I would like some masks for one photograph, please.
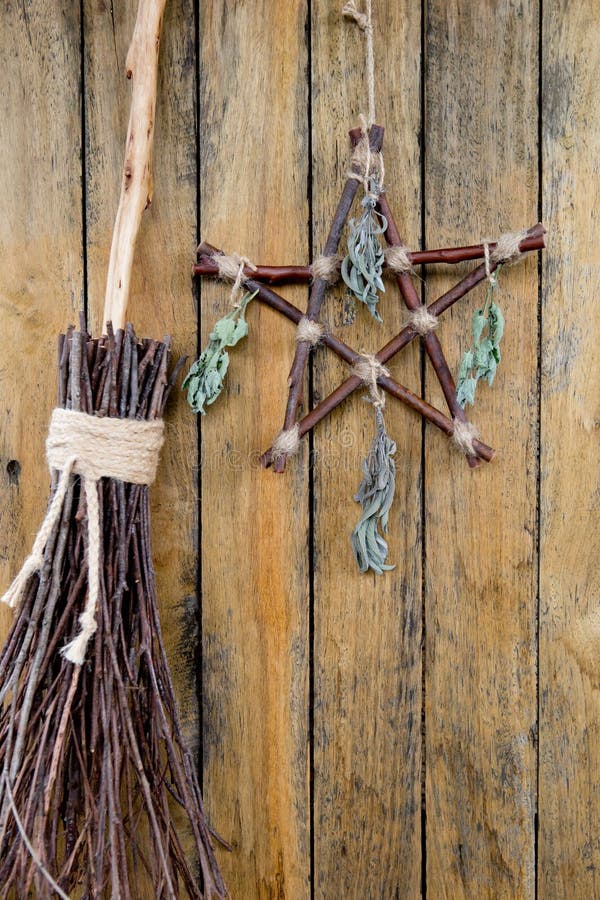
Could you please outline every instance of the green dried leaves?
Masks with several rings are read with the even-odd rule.
[[[388,552],[388,546],[384,536],[387,531],[389,511],[393,503],[395,488],[395,462],[396,444],[387,434],[381,409],[376,409],[377,433],[362,465],[363,479],[354,500],[361,503],[363,513],[350,538],[352,547],[360,572],[366,572],[369,568],[378,574],[395,567],[385,564]]]
[[[367,305],[371,314],[378,322],[383,321],[377,309],[379,293],[385,291],[382,275],[384,255],[378,236],[383,234],[387,228],[387,220],[375,210],[379,188],[374,177],[371,183],[371,192],[364,197],[362,204],[364,211],[359,220],[351,219],[349,224],[348,253],[342,263],[341,272],[343,280],[357,299]]]
[[[209,342],[197,361],[191,367],[182,385],[182,390],[187,388],[188,394],[187,399],[194,413],[206,414],[205,406],[212,404],[221,393],[229,363],[229,354],[225,348],[234,346],[248,334],[248,326],[245,317],[245,310],[250,301],[256,296],[256,292],[252,294],[247,293],[238,305],[217,322],[209,336]]]
[[[464,408],[468,404],[473,405],[478,381],[483,378],[492,386],[501,355],[499,346],[504,330],[504,318],[500,309],[493,299],[497,286],[497,275],[498,269],[489,284],[484,306],[473,313],[472,324],[473,345],[463,354],[457,378],[457,401]]]

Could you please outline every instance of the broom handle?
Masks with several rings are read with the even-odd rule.
[[[132,81],[132,93],[120,198],[113,233],[108,270],[102,328],[106,332],[106,324],[111,320],[115,331],[124,328],[129,297],[131,275],[136,241],[143,211],[151,204],[153,188],[152,175],[152,160],[160,35],[166,0],[139,0],[136,22],[126,61],[126,74]]]

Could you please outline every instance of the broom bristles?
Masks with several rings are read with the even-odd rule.
[[[97,601],[87,596],[89,548],[89,485],[83,486],[81,477],[63,471],[43,524],[44,538],[39,540],[4,599],[21,603],[0,658],[0,900],[30,896],[50,897],[57,884],[63,894],[100,898],[223,898],[228,895],[217,865],[194,764],[184,742],[162,639],[150,548],[149,487],[104,477],[95,484],[101,565]],[[70,328],[60,344],[59,405],[95,415],[147,419],[160,418],[174,379],[168,377],[170,341],[138,341],[129,325],[125,331],[94,341]],[[181,818],[192,836],[199,872],[187,858],[179,831]]]

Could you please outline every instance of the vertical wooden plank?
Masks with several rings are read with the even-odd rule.
[[[348,538],[361,513],[353,499],[361,478],[361,464],[375,431],[373,410],[358,392],[315,431],[314,694],[314,845],[315,897],[417,897],[420,890],[421,655],[420,418],[391,399],[384,410],[388,431],[398,445],[396,497],[390,520],[389,560],[397,567],[386,575],[359,574]],[[314,253],[320,253],[342,187],[350,156],[347,132],[366,109],[363,36],[354,24],[342,18],[339,0],[316,0],[312,5],[312,64]],[[420,16],[413,3],[374,4],[375,50],[377,65],[377,121],[385,125],[384,152],[388,198],[405,241],[418,246],[421,226],[418,134],[420,125]],[[357,349],[378,350],[398,329],[407,316],[394,283],[389,280],[380,304],[384,322],[380,327],[360,304],[353,315],[349,295],[341,286],[330,292],[323,311],[329,327]],[[315,351],[315,401],[325,396],[347,375],[347,368],[321,347]],[[396,377],[419,392],[419,347],[411,346],[390,366]],[[353,214],[361,214],[358,199]]]
[[[173,355],[196,352],[196,318],[189,272],[196,238],[196,169],[194,0],[169,0],[161,39],[154,153],[154,201],[144,215],[137,245],[128,315],[139,337],[161,338],[165,333],[173,337]],[[180,390],[171,394],[167,411],[167,435],[156,480],[151,492],[153,550],[162,627],[186,738],[191,749],[198,751],[199,737],[196,668],[198,607],[195,593],[197,554],[196,425]],[[130,86],[125,76],[125,60],[133,30],[138,5],[127,0],[86,0],[84,5],[85,61],[87,264],[90,322],[95,331],[100,327],[111,238],[118,200],[130,101]]]
[[[80,54],[79,6],[29,2],[22,4],[3,4],[0,14],[0,57],[3,62],[3,85],[0,94],[0,156],[0,193],[3,202],[0,217],[0,524],[0,593],[4,591],[26,557],[44,512],[49,482],[44,446],[50,412],[56,400],[56,336],[76,314],[82,300],[82,268]],[[2,638],[12,619],[12,612],[3,607],[0,616]]]
[[[493,389],[479,385],[475,407],[467,412],[499,454],[494,462],[473,471],[445,439],[428,429],[426,443],[426,731],[427,889],[434,897],[534,897],[534,828],[536,777],[536,611],[537,295],[536,258],[529,258],[516,268],[501,271],[499,300],[506,316],[503,358]],[[426,239],[428,246],[466,243],[534,223],[537,217],[537,113],[538,7],[535,0],[501,0],[492,4],[430,0],[426,36]],[[471,337],[471,315],[484,296],[485,285],[444,316],[438,331],[455,371]],[[455,269],[450,276],[428,276],[427,291],[430,301],[461,274]],[[443,402],[436,381],[427,371],[427,395],[436,404]]]
[[[600,258],[596,222],[600,192],[597,169],[600,146],[600,89],[597,75],[600,62],[600,28],[596,3],[547,0],[543,5],[543,107],[543,210],[550,229],[548,250],[543,258],[542,395],[541,424],[540,657],[539,896],[582,898],[599,897],[600,846],[597,838],[600,828],[600,792],[598,788],[600,708],[597,689],[600,685],[599,655],[587,641],[599,640],[598,598],[600,593],[598,514],[598,475],[600,460],[598,437],[600,382],[598,336],[600,329]]]
[[[305,897],[309,896],[308,693],[308,484],[306,447],[281,476],[261,469],[257,460],[283,422],[288,374],[294,350],[294,329],[286,320],[255,303],[248,311],[249,336],[232,351],[226,390],[202,421],[202,563],[203,617],[204,781],[208,807],[215,827],[233,844],[233,854],[220,856],[233,897]],[[239,252],[258,262],[302,261],[307,259],[307,49],[304,35],[307,11],[306,0],[257,0],[249,5],[219,0],[201,6],[201,236],[229,252]],[[230,308],[229,286],[204,281],[201,291],[203,341],[220,316]],[[285,288],[286,297],[296,304],[305,304],[305,288]]]

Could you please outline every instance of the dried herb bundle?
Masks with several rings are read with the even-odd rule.
[[[205,406],[213,403],[222,391],[229,364],[229,355],[226,348],[234,346],[248,334],[248,326],[245,316],[246,307],[256,295],[257,291],[253,293],[246,293],[239,304],[217,322],[209,336],[209,342],[198,359],[191,367],[182,385],[182,389],[187,389],[188,402],[194,413],[206,414]]]
[[[497,281],[500,265],[490,278],[483,307],[475,311],[472,318],[472,345],[462,356],[457,379],[457,401],[463,409],[467,403],[474,406],[476,386],[481,378],[485,378],[490,386],[493,384],[497,368],[501,360],[500,343],[504,330],[504,317],[494,298],[498,285]]]
[[[387,229],[386,219],[376,208],[381,190],[376,179],[373,175],[370,180],[371,189],[362,200],[363,212],[359,220],[351,219],[349,223],[348,252],[342,263],[341,276],[356,298],[367,306],[371,314],[379,323],[383,321],[378,311],[379,293],[385,291],[382,275],[385,258],[379,238]]]
[[[378,575],[395,567],[385,563],[388,552],[388,546],[384,536],[387,530],[389,512],[393,502],[395,490],[395,462],[396,444],[387,433],[381,407],[376,409],[376,418],[377,430],[367,456],[362,464],[363,478],[354,499],[362,505],[362,515],[351,536],[351,543],[354,555],[360,571],[364,573],[370,568]]]
[[[97,629],[82,667],[69,663],[59,651],[79,632],[78,618],[87,590],[85,495],[76,474],[70,482],[62,515],[46,544],[42,572],[31,577],[0,660],[0,898],[67,896],[129,898],[225,897],[227,893],[217,867],[205,818],[194,760],[184,744],[161,633],[150,544],[149,488],[104,477],[99,484],[102,560]],[[169,377],[170,339],[138,341],[131,326],[95,341],[71,328],[59,340],[59,406],[101,416],[150,420],[162,416],[165,403],[184,360],[178,361]],[[188,824],[199,860],[200,878],[188,861],[173,817]]]

